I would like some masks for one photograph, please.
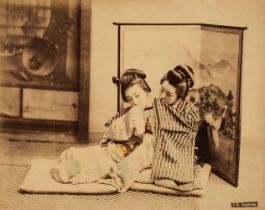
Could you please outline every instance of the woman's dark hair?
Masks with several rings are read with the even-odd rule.
[[[172,85],[176,90],[176,92],[180,98],[185,98],[187,95],[189,91],[189,88],[193,87],[194,83],[194,74],[193,70],[190,66],[186,65],[177,65],[173,70],[169,70],[162,78],[160,81],[160,84],[167,80],[171,86]]]
[[[151,92],[151,89],[145,80],[146,76],[146,75],[143,71],[136,69],[127,69],[123,74],[120,79],[119,82],[121,89],[121,94],[122,98],[126,103],[127,101],[127,97],[126,99],[125,93],[128,88],[134,86],[132,85],[138,84],[147,92]]]

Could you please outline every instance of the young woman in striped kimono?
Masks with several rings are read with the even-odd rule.
[[[151,174],[152,178],[159,180],[166,179],[174,180],[175,182],[180,184],[185,183],[194,183],[194,169],[195,164],[194,159],[194,155],[195,139],[198,131],[199,113],[198,107],[186,99],[190,88],[194,85],[194,74],[192,68],[186,65],[181,66],[179,65],[172,70],[168,71],[161,80],[161,94],[160,99],[154,101],[154,105],[156,112],[157,127],[156,132],[156,143],[154,151],[154,156],[152,164],[152,172]]]

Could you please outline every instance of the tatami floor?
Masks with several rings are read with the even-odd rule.
[[[211,174],[208,184],[205,196],[199,199],[199,205],[198,209],[202,210],[215,209],[231,209],[231,203],[234,202],[259,201],[259,209],[265,209],[265,199],[261,196],[264,195],[264,182],[259,182],[262,180],[250,179],[245,174],[254,167],[253,162],[253,153],[245,151],[241,157],[241,161],[247,161],[248,164],[244,164],[241,173],[243,173],[240,178],[247,183],[240,182],[242,183],[237,189],[215,175]],[[78,147],[83,147],[88,145],[82,144],[75,144],[70,141],[66,142],[61,141],[53,142],[26,140],[14,140],[17,138],[8,139],[4,136],[0,136],[0,164],[8,164],[29,165],[32,159],[39,158],[43,158],[52,159],[56,158],[66,149],[73,146]],[[255,156],[255,163],[260,164],[263,159],[261,157]],[[255,171],[255,168],[252,173],[261,173],[260,179],[265,178],[261,171]],[[99,140],[95,136],[90,144],[94,144]],[[260,154],[260,148],[257,148],[257,154]]]

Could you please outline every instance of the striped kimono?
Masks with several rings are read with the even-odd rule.
[[[156,141],[152,166],[151,178],[156,179],[172,179],[180,183],[194,182],[194,154],[195,138],[198,130],[199,112],[197,106],[186,100],[178,100],[175,104],[171,106],[159,99],[155,99],[154,104],[156,123]]]

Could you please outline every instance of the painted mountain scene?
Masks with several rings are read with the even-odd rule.
[[[195,67],[196,81],[196,86],[190,93],[190,99],[194,101],[199,107],[201,119],[209,123],[212,128],[211,133],[212,143],[218,138],[219,145],[218,149],[214,148],[213,153],[213,166],[220,172],[230,180],[235,180],[236,166],[235,146],[237,141],[238,117],[239,102],[237,102],[239,70],[238,72],[239,44],[239,36],[234,34],[230,34],[211,32],[205,32],[202,35],[202,49],[200,57],[200,62],[193,62],[193,67]]]
[[[212,121],[216,127],[219,144],[220,145],[218,150],[213,150],[214,158],[214,167],[218,169],[222,174],[227,174],[231,180],[235,177],[235,171],[236,163],[234,160],[234,147],[236,139],[237,119],[236,109],[237,105],[236,99],[237,77],[237,72],[228,60],[222,58],[219,62],[211,64],[204,64],[200,63],[197,69],[199,84],[197,84],[195,88],[190,91],[190,99],[199,107],[201,119],[204,120],[209,121],[209,115],[212,115]]]
[[[200,63],[197,74],[197,78],[199,81],[196,88],[192,89],[190,93],[190,99],[196,103],[200,108],[200,112],[202,120],[206,113],[212,113],[214,119],[223,118],[223,126],[220,133],[229,140],[235,140],[236,126],[236,100],[235,102],[236,95],[237,71],[232,66],[228,60],[223,59],[218,62],[213,64],[207,64],[207,65]]]

